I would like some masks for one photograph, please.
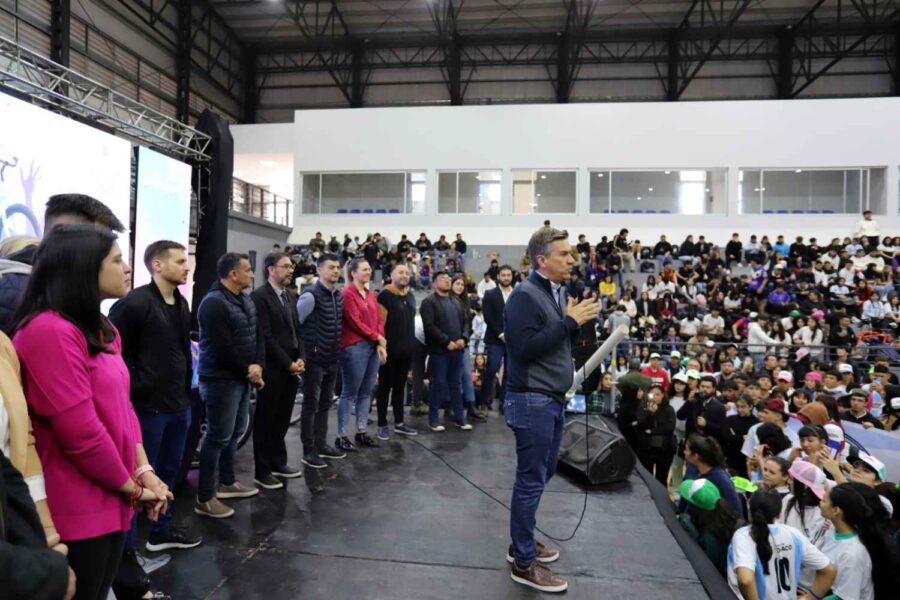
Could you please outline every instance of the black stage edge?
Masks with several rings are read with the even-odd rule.
[[[407,422],[421,431],[414,440],[394,436],[378,448],[361,452],[322,471],[324,491],[312,494],[302,479],[290,480],[284,490],[264,491],[254,499],[227,501],[237,510],[234,518],[222,521],[199,518],[191,512],[197,473],[192,471],[185,487],[177,491],[176,520],[204,536],[205,544],[194,550],[174,551],[172,563],[152,575],[155,589],[171,592],[176,600],[212,599],[395,600],[458,599],[494,600],[545,597],[511,582],[505,557],[509,541],[508,511],[485,493],[508,505],[514,480],[515,452],[513,436],[500,415],[492,412],[488,422],[466,433],[449,424],[447,433],[427,433],[425,417],[411,417]],[[539,534],[537,538],[561,548],[562,557],[553,567],[570,581],[566,598],[620,600],[658,598],[689,600],[708,598],[706,591],[660,514],[649,489],[637,472],[626,483],[589,487],[584,521],[572,540],[558,545]],[[546,533],[560,539],[570,536],[583,509],[585,488],[574,478],[558,475],[547,485],[537,522]],[[250,443],[237,453],[239,479],[249,483],[253,477]],[[287,444],[295,465],[299,458],[299,430],[291,428]],[[429,450],[484,490],[484,494],[468,483]]]

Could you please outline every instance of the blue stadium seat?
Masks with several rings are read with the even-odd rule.
[[[630,211],[627,209],[618,209],[614,212],[621,214],[627,213]]]
[[[337,212],[337,214],[347,214],[348,212],[348,210],[346,209],[338,209]]]
[[[774,214],[774,211],[770,209],[763,209],[762,214]]]
[[[778,214],[789,214],[787,209],[779,209],[775,212]]]
[[[794,209],[790,211],[793,214],[806,214],[806,211],[799,209]]]
[[[370,209],[363,209],[363,214],[374,214],[374,210],[369,208]]]
[[[649,209],[645,211],[648,214],[655,214],[658,212],[655,210]]]
[[[671,214],[671,210],[660,210],[659,213],[662,214]]]
[[[389,212],[391,214],[399,214],[400,212],[400,210],[398,209],[390,209]]]
[[[634,209],[630,211],[632,212],[630,213],[639,214],[643,214],[644,211],[641,209]]]
[[[811,209],[807,211],[809,215],[810,214],[819,214],[820,212],[819,210],[815,209]]]
[[[381,209],[375,209],[375,213],[378,214],[387,214],[387,210],[383,208],[379,208]]]
[[[361,212],[361,210],[359,209],[350,209],[350,213],[353,214],[360,214]]]
[[[823,209],[822,212],[824,214],[834,214],[834,210],[830,209]]]

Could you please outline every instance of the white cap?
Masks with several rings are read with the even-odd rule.
[[[688,378],[699,379],[701,378],[701,375],[699,371],[695,369],[690,369],[686,371],[686,375]]]
[[[686,384],[688,381],[688,376],[684,373],[678,373],[673,376],[673,381],[679,381]]]
[[[853,368],[850,364],[846,363],[841,363],[843,364],[839,365],[838,370],[841,373],[848,373],[852,374],[853,372]]]
[[[660,359],[661,357],[659,353],[655,352],[654,352],[650,354],[649,358],[652,359],[657,358],[655,359]]]
[[[890,405],[893,410],[900,410],[900,397],[896,397],[898,398],[892,398],[890,401]]]
[[[793,382],[794,380],[793,374],[788,371],[781,371],[776,375],[776,380],[781,381]]]
[[[705,346],[709,348],[715,347],[715,342],[711,341],[713,340],[708,340],[705,342]]]

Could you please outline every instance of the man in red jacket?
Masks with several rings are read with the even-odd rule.
[[[654,385],[658,385],[662,387],[665,392],[667,392],[669,385],[669,375],[666,369],[661,367],[661,355],[655,352],[650,355],[650,365],[642,369],[641,373],[651,379]]]

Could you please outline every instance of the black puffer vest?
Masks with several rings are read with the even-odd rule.
[[[315,300],[315,309],[304,322],[301,328],[301,335],[305,350],[305,360],[310,361],[322,366],[329,366],[337,361],[340,348],[341,326],[343,298],[341,292],[337,288],[330,290],[321,283],[317,281],[314,285],[304,290],[302,294],[312,294]]]

